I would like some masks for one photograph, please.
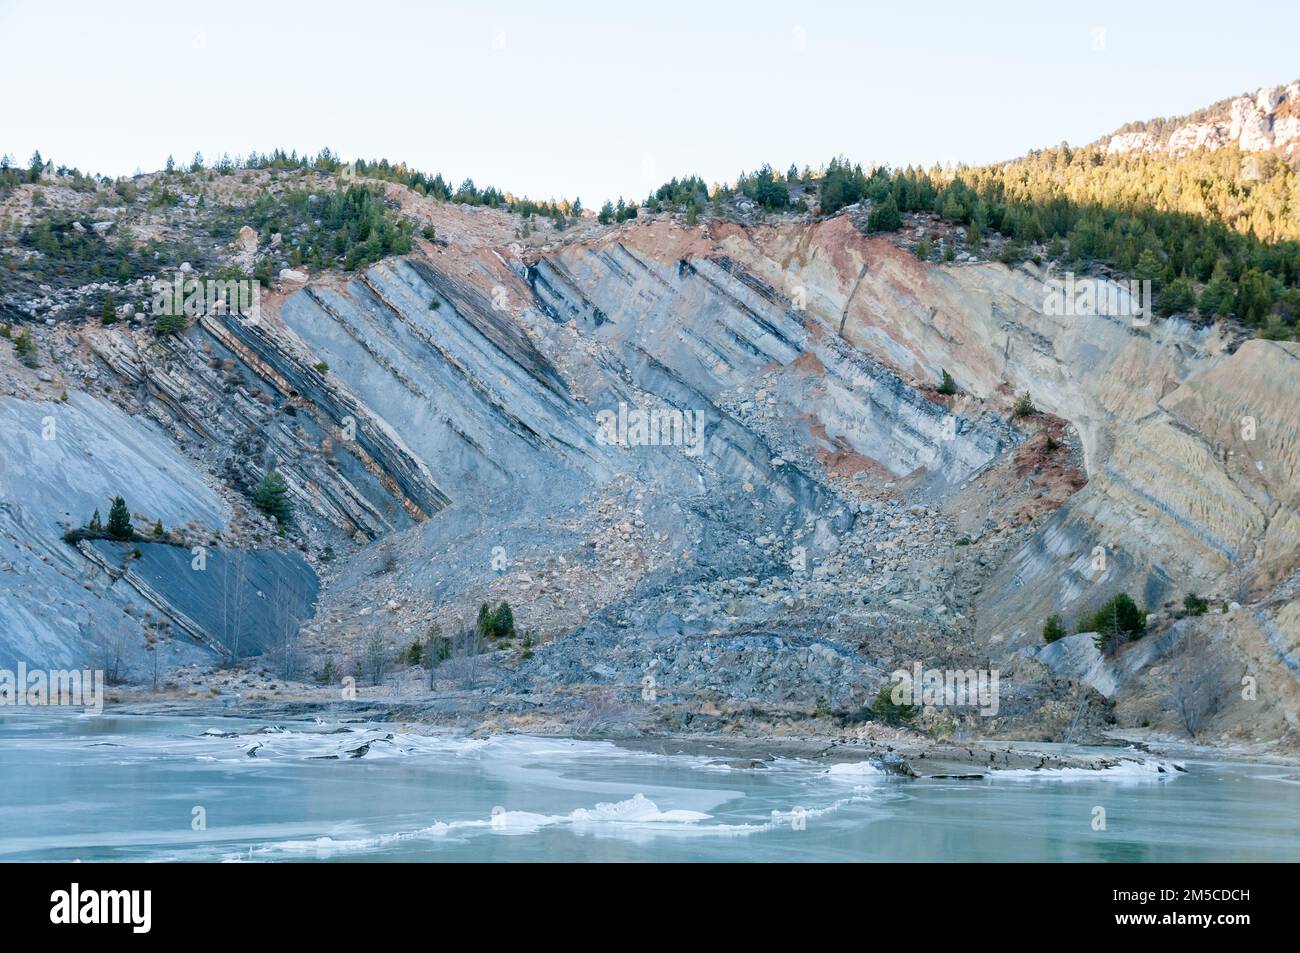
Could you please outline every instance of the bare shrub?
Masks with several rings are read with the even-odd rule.
[[[482,667],[480,657],[483,651],[483,636],[476,629],[466,626],[449,638],[450,646],[449,657],[439,665],[439,671],[443,677],[449,680],[455,685],[466,690],[477,687]]]
[[[273,585],[271,609],[272,613],[264,655],[271,669],[282,678],[295,681],[307,667],[307,657],[300,647],[300,624],[296,613],[303,600],[302,586],[298,580],[279,575]]]
[[[585,737],[603,730],[623,716],[626,710],[613,691],[599,690],[587,696],[584,700],[583,707],[574,722],[573,728],[576,736]]]
[[[382,637],[376,633],[371,638],[367,644],[362,664],[364,675],[370,679],[373,685],[381,685],[385,678],[390,660],[388,651],[384,644]]]
[[[1186,632],[1175,646],[1166,666],[1165,700],[1187,734],[1195,739],[1206,723],[1219,709],[1226,681],[1224,675],[1226,660],[1222,652],[1205,633],[1193,630]]]
[[[127,621],[122,618],[111,631],[100,630],[97,634],[91,634],[89,614],[87,620],[79,626],[89,645],[90,662],[93,668],[103,671],[105,684],[112,686],[122,685],[128,681],[130,674],[126,660],[129,646],[128,628]]]
[[[435,683],[435,673],[442,664],[452,657],[453,651],[453,640],[444,636],[440,625],[435,622],[430,625],[427,634],[427,640],[423,647],[423,656],[422,661],[428,673],[429,689],[433,691]]]

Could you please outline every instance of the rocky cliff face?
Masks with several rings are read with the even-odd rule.
[[[720,642],[694,661],[680,652],[697,641],[744,638],[767,681],[742,677],[713,691],[792,706],[821,695],[845,707],[863,700],[887,668],[914,655],[970,658],[965,638],[985,662],[1039,642],[1043,618],[1052,611],[1071,616],[1123,589],[1157,612],[1189,591],[1258,598],[1294,574],[1299,547],[1294,535],[1294,345],[1257,341],[1232,350],[1218,332],[1165,321],[1142,327],[1117,317],[1048,317],[1042,271],[989,264],[930,267],[839,220],[755,229],[640,223],[541,254],[481,259],[469,275],[524,331],[566,386],[586,427],[599,409],[657,402],[702,410],[710,421],[703,456],[666,456],[652,448],[616,452],[575,439],[547,453],[562,469],[573,446],[584,446],[593,488],[614,473],[635,485],[610,512],[628,518],[633,558],[597,551],[591,560],[537,523],[496,515],[494,525],[454,523],[456,539],[427,526],[405,555],[420,565],[422,552],[444,552],[459,568],[400,573],[382,593],[347,587],[402,620],[411,592],[430,587],[444,608],[489,593],[526,606],[557,588],[583,586],[555,561],[590,572],[593,599],[579,611],[555,610],[569,632],[508,679],[515,692],[555,685],[634,685],[647,671],[691,697],[709,683],[710,662],[743,648]],[[1027,434],[1009,423],[1013,395],[1028,391],[1039,408],[1070,422],[1088,476],[1087,487],[1016,534],[1016,493],[1047,491],[1032,483],[1001,499],[988,496]],[[985,572],[979,594],[953,612],[951,553],[964,526],[992,550],[1000,537],[1012,543]],[[817,643],[838,659],[819,680],[783,658]],[[542,499],[584,508],[531,476],[521,515]],[[1287,665],[1297,642],[1274,627],[1271,664]],[[931,389],[944,368],[955,376],[963,397],[943,398]],[[487,574],[494,540],[515,560],[505,572]],[[810,541],[806,577],[789,562],[801,541]],[[921,501],[921,513],[890,514],[899,500]],[[911,519],[922,545],[903,553]],[[642,502],[657,493],[675,500],[666,510]],[[367,608],[350,601],[334,620]]]
[[[1188,592],[1214,592],[1245,603],[1293,577],[1300,560],[1300,540],[1296,535],[1296,345],[1254,340],[1232,350],[1215,329],[1198,329],[1170,320],[1136,327],[1130,319],[1105,316],[1053,316],[1045,303],[1044,271],[1028,265],[1013,270],[997,265],[922,266],[884,241],[863,239],[839,219],[802,229],[724,238],[729,252],[772,281],[784,279],[811,288],[808,311],[857,349],[919,380],[934,380],[942,366],[975,398],[1006,408],[1008,393],[1029,392],[1037,406],[1071,422],[1084,450],[1089,483],[1017,548],[984,585],[976,614],[976,638],[990,647],[1036,643],[1046,614],[1071,612],[1125,589],[1153,609]],[[1274,661],[1289,666],[1300,632],[1274,638]]]
[[[1253,95],[1244,95],[1231,100],[1210,115],[1186,120],[1172,120],[1159,132],[1142,130],[1118,133],[1110,138],[1106,147],[1109,153],[1166,154],[1178,157],[1199,149],[1215,150],[1234,145],[1244,152],[1276,152],[1287,157],[1300,156],[1300,81],[1286,86],[1263,86]]]
[[[204,652],[260,653],[307,618],[299,645],[314,666],[329,655],[351,665],[377,633],[394,653],[438,623],[449,634],[469,625],[480,602],[508,600],[535,644],[455,666],[462,686],[493,690],[498,709],[522,717],[538,703],[573,714],[616,703],[657,724],[723,726],[740,713],[773,720],[857,712],[897,666],[1013,667],[1020,675],[1000,718],[971,722],[977,732],[1063,731],[1087,684],[1143,717],[1162,712],[1146,681],[1198,620],[1169,625],[1168,608],[1189,591],[1243,605],[1240,627],[1214,620],[1222,650],[1269,686],[1269,716],[1226,705],[1224,721],[1284,734],[1295,717],[1300,630],[1290,594],[1300,556],[1297,346],[1260,340],[1237,347],[1216,328],[1048,314],[1044,270],[991,263],[928,264],[840,218],[748,227],[649,218],[543,245],[464,240],[272,295],[258,323],[209,314],[172,341],[139,329],[68,324],[40,332],[54,372],[41,383],[13,364],[4,441],[4,651],[14,658],[72,661],[92,630],[141,599]],[[1043,618],[1074,615],[1123,589],[1152,611],[1153,640],[1113,670],[1079,644],[1040,653]],[[146,525],[155,519],[187,531],[131,558],[106,543],[75,550],[58,537],[121,491]],[[246,491],[273,466],[286,477],[299,516],[286,538],[246,505]],[[209,544],[217,571],[187,577],[177,555]],[[266,605],[268,613],[232,630],[230,605]],[[56,442],[39,440],[44,416],[60,422]],[[646,677],[654,681],[655,706],[637,709]],[[1016,396],[1028,392],[1037,412],[1017,418]],[[937,392],[945,369],[960,392]]]

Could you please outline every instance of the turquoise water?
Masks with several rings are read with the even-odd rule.
[[[0,860],[383,861],[387,860],[774,861],[1183,861],[1300,860],[1300,785],[1287,767],[1187,761],[1184,774],[1162,774],[1138,764],[1116,772],[1015,776],[986,781],[908,781],[860,767],[835,767],[782,759],[763,770],[736,770],[700,757],[633,753],[602,742],[505,736],[484,740],[418,735],[400,726],[280,723],[227,718],[193,719],[8,710],[0,719]],[[1105,811],[1105,830],[1094,830],[1098,807]]]

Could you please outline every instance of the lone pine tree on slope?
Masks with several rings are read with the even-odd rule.
[[[134,535],[134,530],[130,512],[126,505],[123,497],[118,496],[113,499],[107,526],[107,532],[111,537],[122,540],[129,539]]]
[[[288,484],[274,468],[266,474],[256,489],[253,498],[254,505],[263,512],[274,517],[281,525],[292,521],[292,504],[288,494]]]

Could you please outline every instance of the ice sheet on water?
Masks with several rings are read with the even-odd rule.
[[[435,839],[451,836],[534,834],[545,828],[566,826],[586,834],[622,835],[631,829],[671,834],[692,834],[708,836],[739,836],[768,829],[767,824],[705,824],[713,815],[691,810],[661,810],[655,802],[639,793],[623,801],[598,803],[590,808],[577,808],[565,814],[543,814],[524,811],[499,811],[487,817],[434,823],[418,829],[368,837],[337,838],[325,836],[313,839],[287,840],[252,849],[252,859],[272,859],[296,856],[326,856],[383,849],[407,841]]]
[[[1000,770],[990,774],[991,779],[1030,780],[1091,781],[1103,780],[1135,783],[1154,781],[1159,782],[1172,780],[1186,771],[1182,763],[1154,758],[1121,758],[1115,764],[1098,769],[1078,767]]]

